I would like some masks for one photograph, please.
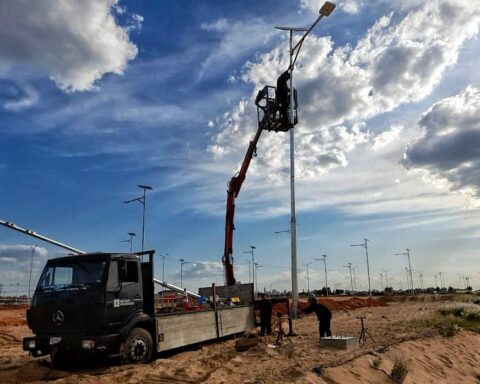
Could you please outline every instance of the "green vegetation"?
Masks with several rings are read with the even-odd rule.
[[[383,360],[381,356],[377,355],[379,356],[375,356],[372,360],[371,358],[370,362],[372,366],[372,367],[377,368],[379,367]]]
[[[448,337],[455,335],[460,328],[470,330],[476,332],[480,332],[480,306],[469,302],[454,302],[441,308],[435,313],[428,317],[420,320],[414,320],[412,324],[424,328],[430,328],[437,331],[441,335]]]
[[[398,382],[402,383],[406,377],[408,373],[409,370],[407,361],[399,359],[395,361],[390,376]]]

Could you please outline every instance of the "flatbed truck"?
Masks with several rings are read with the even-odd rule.
[[[251,284],[242,284],[226,287],[232,295],[239,293],[243,298],[243,304],[232,306],[217,306],[214,294],[212,304],[190,311],[182,310],[165,313],[155,306],[153,267],[154,250],[136,253],[89,253],[52,259],[47,262],[34,293],[30,307],[27,311],[27,322],[34,335],[23,339],[23,349],[37,357],[49,354],[54,365],[59,365],[85,354],[101,353],[111,357],[118,357],[124,363],[146,363],[156,353],[248,331],[255,327],[253,300],[253,288]]]

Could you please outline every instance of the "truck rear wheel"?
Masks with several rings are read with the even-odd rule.
[[[136,364],[147,363],[151,359],[153,348],[153,342],[151,334],[143,328],[133,328],[126,339],[121,345],[122,363],[127,364]]]

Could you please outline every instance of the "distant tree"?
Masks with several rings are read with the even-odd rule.
[[[471,286],[469,286],[465,289],[470,292],[473,290]]]
[[[455,293],[455,288],[454,288],[451,286],[449,286],[448,289],[448,293]]]

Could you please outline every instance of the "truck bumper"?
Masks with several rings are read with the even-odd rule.
[[[114,354],[118,353],[120,342],[120,334],[111,334],[109,335],[94,336],[86,335],[63,335],[59,336],[49,335],[39,335],[32,337],[27,337],[23,339],[23,351],[29,351],[33,357],[43,356],[51,353],[54,348],[63,352],[77,355],[82,354],[102,353],[109,354]]]

